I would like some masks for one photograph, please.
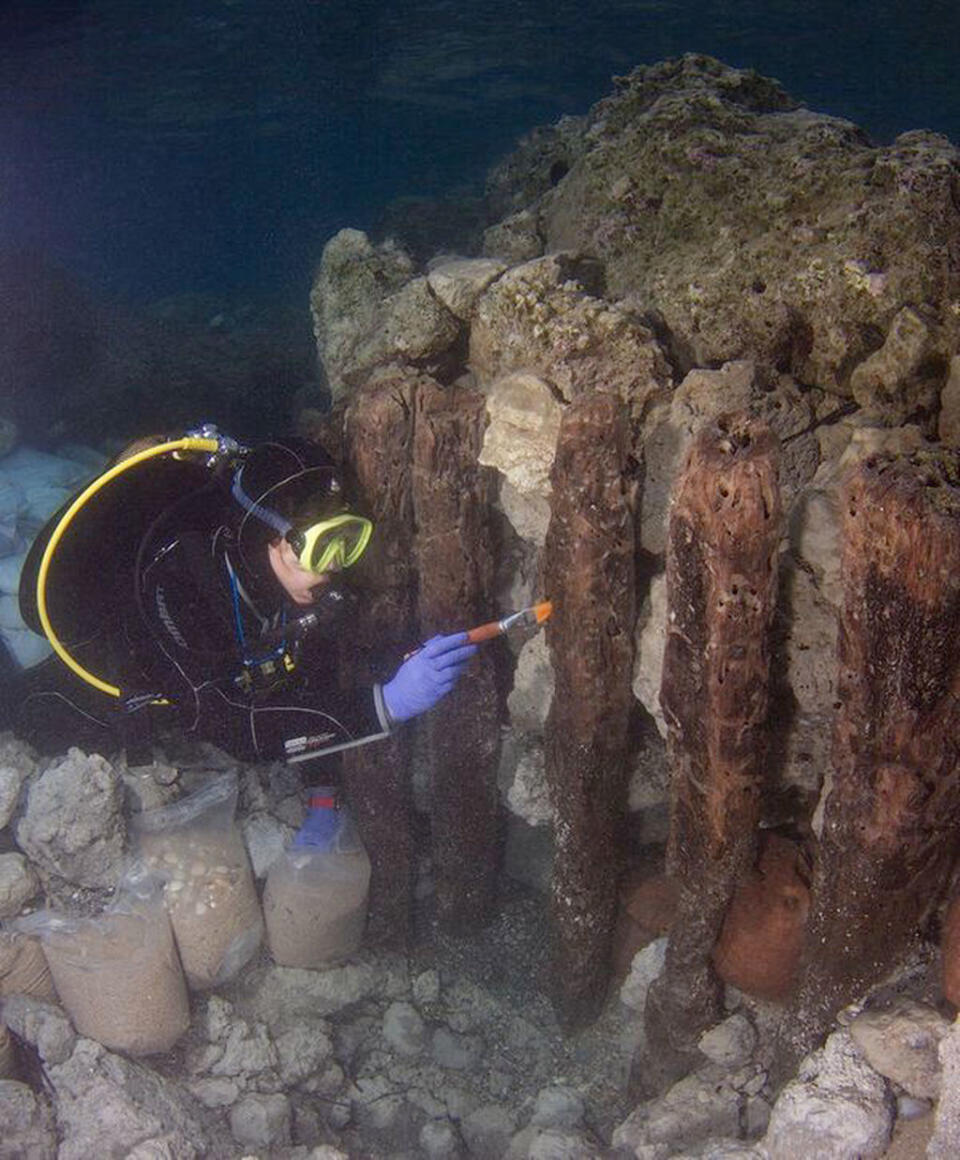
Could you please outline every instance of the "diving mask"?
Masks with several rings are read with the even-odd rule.
[[[342,513],[302,529],[292,529],[286,533],[286,538],[296,552],[300,566],[306,570],[317,574],[342,570],[353,565],[361,558],[367,547],[373,531],[373,523],[366,518],[349,513]]]

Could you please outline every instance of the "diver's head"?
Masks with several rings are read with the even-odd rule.
[[[247,566],[257,572],[268,559],[270,569],[296,603],[310,603],[315,589],[325,584],[331,574],[352,566],[362,557],[372,533],[372,523],[351,510],[339,469],[319,446],[301,438],[287,437],[262,444],[248,452],[235,472],[231,492],[239,507],[237,544]]]

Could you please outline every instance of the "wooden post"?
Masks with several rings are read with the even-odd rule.
[[[376,533],[364,561],[357,566],[364,604],[340,663],[346,678],[357,682],[389,679],[417,636],[413,604],[415,585],[411,475],[414,401],[418,383],[415,375],[399,372],[384,375],[354,397],[346,413],[344,425],[344,453],[367,511],[375,522]],[[372,863],[367,939],[375,943],[404,945],[412,934],[415,849],[412,824],[411,731],[401,729],[390,739],[345,751],[343,762],[345,786]]]
[[[552,902],[555,937],[554,1005],[560,1021],[572,1028],[596,1016],[606,996],[623,846],[622,827],[626,812],[626,764],[629,721],[633,700],[631,687],[635,612],[635,485],[629,459],[628,415],[624,404],[615,395],[594,394],[578,397],[564,412],[552,474],[552,514],[546,540],[544,566],[545,592],[556,604],[547,629],[557,684],[546,728],[546,771],[556,815]]]
[[[416,551],[419,573],[419,609],[422,638],[465,629],[492,618],[493,556],[489,521],[493,498],[493,474],[478,464],[486,416],[484,396],[477,392],[446,387],[424,382],[417,395],[414,438],[413,495],[417,530]],[[452,693],[424,719],[432,783],[432,825],[438,917],[444,927],[454,932],[474,929],[489,917],[495,894],[498,859],[498,797],[496,780],[500,745],[500,714],[491,649],[504,646],[495,643],[482,648]]]
[[[843,604],[840,615],[838,698],[833,747],[833,776],[813,878],[813,906],[799,991],[782,1023],[776,1072],[785,1077],[824,1034],[837,1011],[896,964],[945,890],[960,836],[960,453],[943,449],[900,459],[876,454],[854,469],[843,498]]]
[[[639,1093],[654,1095],[687,1071],[696,1058],[696,1040],[721,1014],[721,986],[709,960],[736,883],[754,864],[764,766],[770,659],[770,631],[776,604],[778,551],[782,529],[777,440],[766,427],[744,415],[731,415],[701,433],[693,443],[672,500],[667,551],[668,625],[660,699],[668,726],[668,757],[671,768],[671,825],[667,869],[679,885],[678,911],[670,934],[664,972],[649,989],[645,1013],[646,1043],[634,1060],[632,1083]]]

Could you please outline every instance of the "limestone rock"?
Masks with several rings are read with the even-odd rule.
[[[511,215],[484,231],[483,252],[490,258],[503,261],[511,265],[519,264],[541,256],[544,250],[543,240],[539,233],[537,216],[526,209]]]
[[[516,1127],[513,1115],[506,1107],[498,1104],[485,1104],[475,1109],[463,1118],[461,1125],[461,1132],[468,1147],[470,1156],[488,1160],[504,1156]]]
[[[393,362],[427,365],[438,364],[459,335],[460,323],[430,290],[426,277],[415,278],[412,260],[390,240],[375,248],[363,232],[355,230],[341,230],[325,247],[311,295],[311,303],[318,354],[335,398],[345,393],[368,372],[380,365]]]
[[[180,1160],[193,1160],[207,1151],[209,1146],[207,1132],[190,1105],[190,1098],[174,1084],[143,1065],[112,1053],[90,1040],[79,1039],[70,1057],[62,1063],[47,1068],[47,1075],[54,1089],[58,1125],[62,1139],[57,1160],[87,1160],[94,1156],[125,1155],[142,1141],[167,1135],[173,1154]]]
[[[24,813],[17,825],[17,841],[42,873],[55,874],[71,882],[88,887],[111,887],[117,882],[125,841],[125,824],[123,812],[124,789],[122,780],[109,763],[97,754],[86,755],[74,747],[65,757],[55,759],[30,784]]]
[[[531,1125],[514,1136],[505,1155],[505,1160],[601,1160],[607,1154],[600,1144],[583,1131],[535,1126]]]
[[[938,1049],[941,1041],[950,1029],[950,1023],[932,1007],[905,999],[899,999],[887,1010],[869,1009],[862,1012],[848,1026],[851,1036],[875,1071],[898,1084],[910,1095],[917,1098],[935,1100],[939,1096],[941,1076]]]
[[[0,1108],[2,1112],[3,1131],[0,1140],[0,1160],[55,1160],[58,1154],[56,1133],[53,1113],[46,1101],[25,1084],[3,1079],[0,1083]]]
[[[942,1071],[941,1095],[936,1108],[934,1131],[926,1152],[928,1160],[954,1160],[960,1147],[960,1019],[956,1019],[946,1036],[941,1039],[938,1053]]]
[[[587,121],[585,117],[563,116],[553,125],[535,128],[521,138],[513,152],[493,166],[488,172],[486,180],[486,200],[492,216],[501,217],[520,211],[556,185],[569,172],[571,165],[589,148],[586,136]]]
[[[40,887],[39,879],[22,855],[18,853],[0,854],[0,918],[9,918],[18,914],[25,903],[37,893]]]
[[[630,973],[620,989],[620,1000],[624,1005],[642,1013],[645,1007],[647,990],[652,982],[662,973],[666,957],[667,937],[662,937],[651,942],[635,954],[630,969]]]
[[[631,303],[604,301],[603,269],[593,260],[576,253],[554,253],[507,270],[479,299],[470,333],[470,366],[482,384],[491,383],[513,371],[527,371],[539,377],[566,401],[595,389],[619,395],[639,417],[652,399],[672,384],[669,365],[652,331]]]
[[[666,640],[667,616],[667,593],[666,574],[661,572],[652,578],[637,618],[636,633],[637,639],[633,680],[633,692],[637,699],[648,711],[656,724],[660,736],[666,738],[667,728],[660,702],[660,689]]]
[[[462,321],[470,321],[477,298],[506,268],[506,263],[492,258],[462,259],[445,260],[431,264],[427,277],[429,288],[449,311]]]
[[[352,963],[326,969],[322,972],[275,966],[249,972],[243,980],[243,999],[249,1011],[276,1031],[293,1025],[305,1015],[315,1017],[329,1015],[374,993],[385,984],[382,975],[365,963]]]
[[[740,1095],[727,1081],[722,1069],[711,1064],[677,1082],[660,1098],[642,1104],[613,1132],[614,1147],[629,1149],[648,1160],[667,1160],[687,1148],[707,1139],[712,1135],[736,1135],[739,1130]]]
[[[291,1137],[291,1111],[289,1099],[280,1093],[272,1094],[248,1093],[231,1107],[229,1115],[230,1130],[235,1140],[244,1147],[260,1149],[288,1145]]]
[[[892,1109],[883,1080],[866,1064],[846,1031],[831,1034],[824,1047],[805,1060],[796,1079],[787,1084],[774,1105],[762,1147],[779,1160],[808,1160],[812,1155],[821,1160],[846,1160],[853,1156],[868,1160],[882,1156],[889,1142],[893,1119]]]
[[[550,517],[550,477],[562,414],[562,405],[546,383],[532,374],[518,371],[497,380],[486,391],[486,405],[489,421],[484,433],[479,462],[497,468],[511,488],[501,495],[501,504],[518,534],[543,546]]]
[[[61,1008],[54,1003],[24,994],[13,994],[4,998],[2,1006],[2,1020],[20,1039],[34,1047],[42,1061],[48,1066],[64,1063],[72,1054],[77,1037],[71,1022]]]
[[[0,733],[0,830],[8,825],[16,810],[23,784],[37,770],[37,761],[32,750],[27,744],[20,741],[10,732]]]
[[[311,1076],[322,1071],[327,1063],[334,1058],[334,1049],[326,1027],[321,1020],[304,1021],[278,1035],[275,1039],[276,1052],[279,1063],[279,1074],[284,1087],[291,1087],[303,1083]]]
[[[744,1014],[737,1012],[704,1033],[698,1043],[699,1050],[712,1062],[727,1068],[741,1067],[749,1061],[757,1042],[757,1033],[750,1021]]]
[[[413,263],[407,254],[389,241],[375,248],[366,235],[359,230],[345,229],[338,232],[325,246],[317,276],[311,294],[311,307],[320,360],[326,371],[334,395],[344,391],[343,372],[352,363],[354,351],[360,340],[374,330],[378,310],[383,299],[396,292],[414,275]]]
[[[410,1057],[419,1055],[425,1048],[427,1040],[427,1031],[423,1019],[412,1004],[396,1000],[386,1011],[383,1022],[383,1035],[388,1044],[401,1055]]]
[[[584,1122],[585,1106],[581,1093],[575,1089],[561,1085],[555,1085],[538,1091],[531,1117],[531,1124],[538,1127],[558,1129],[566,1129],[575,1128]]]
[[[853,123],[800,108],[774,81],[696,53],[639,68],[617,80],[617,91],[588,112],[585,143],[562,180],[526,206],[538,216],[547,251],[577,249],[596,254],[605,262],[611,298],[634,294],[660,314],[687,366],[715,366],[734,358],[751,358],[836,393],[847,393],[850,367],[864,361],[884,341],[899,311],[913,303],[930,303],[943,322],[936,358],[955,351],[960,320],[949,308],[957,296],[956,274],[944,270],[943,255],[958,252],[960,229],[952,199],[959,151],[947,139],[927,132],[910,132],[877,149]]]
[[[947,375],[947,360],[944,351],[944,341],[936,324],[911,306],[904,306],[891,320],[883,345],[853,369],[850,378],[850,387],[855,400],[865,409],[866,414],[891,427],[899,426],[916,413],[931,414],[936,411]]]

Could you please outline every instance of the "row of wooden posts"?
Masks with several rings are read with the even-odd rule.
[[[839,1008],[896,961],[942,894],[957,856],[960,815],[960,470],[956,453],[936,449],[905,458],[871,457],[858,466],[842,495],[842,603],[832,786],[813,860],[812,909],[796,993],[784,1016],[780,1058],[785,1068],[814,1043]],[[766,754],[773,622],[783,518],[777,479],[778,441],[762,424],[739,414],[705,430],[694,442],[671,505],[667,555],[668,619],[662,688],[672,788],[668,868],[680,891],[664,973],[651,989],[646,1012],[646,1047],[635,1067],[638,1086],[657,1090],[691,1063],[699,1034],[721,1014],[721,986],[709,959],[737,883],[754,863],[768,767]],[[592,392],[566,407],[552,473],[552,514],[542,561],[540,591],[556,603],[548,634],[556,687],[546,729],[546,771],[556,815],[552,898],[555,1008],[562,1023],[574,1028],[596,1015],[606,998],[625,835],[637,594],[638,475],[626,406],[614,395]],[[477,463],[485,422],[484,398],[479,392],[441,387],[427,376],[387,371],[353,398],[337,430],[341,450],[379,527],[366,613],[344,662],[352,678],[379,676],[413,640],[491,617],[497,551],[492,473]],[[501,712],[494,650],[484,650],[453,696],[424,721],[417,752],[431,776],[431,834],[439,922],[450,930],[471,931],[488,919],[495,902],[500,843],[497,789]],[[417,846],[411,800],[412,731],[402,731],[384,745],[348,752],[345,777],[374,862],[370,935],[394,941],[409,936]]]

